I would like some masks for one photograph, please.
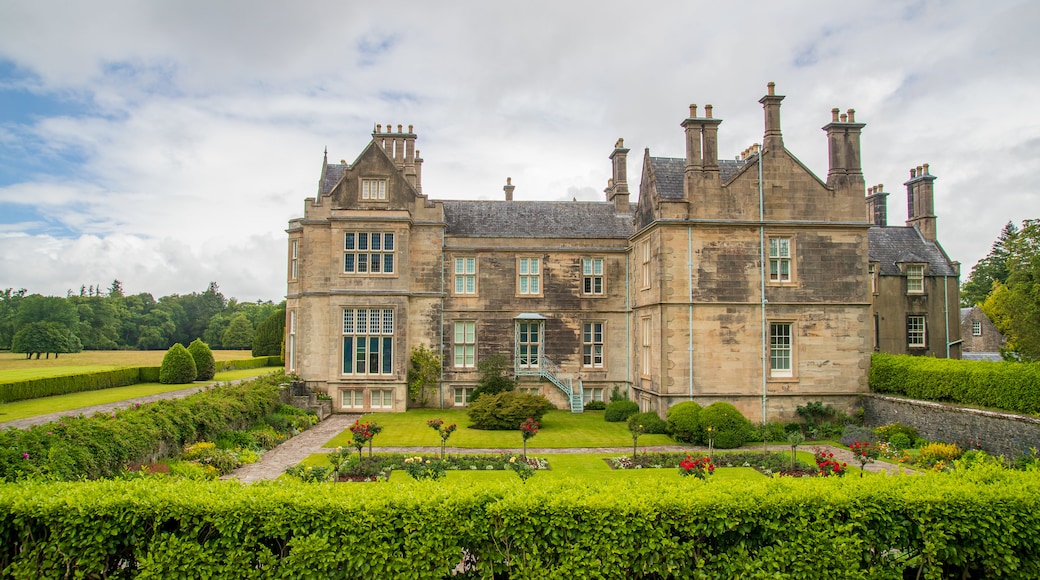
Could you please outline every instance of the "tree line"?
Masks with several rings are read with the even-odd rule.
[[[1012,222],[1006,224],[991,247],[990,253],[976,264],[961,288],[961,306],[968,307],[978,305],[1008,341],[1002,354],[1009,360],[1040,361],[1040,219],[1023,220],[1021,229]]]
[[[157,300],[149,293],[126,295],[119,280],[113,280],[108,290],[82,287],[77,295],[71,291],[64,297],[29,294],[23,289],[6,288],[0,292],[0,349],[36,356],[88,350],[114,350],[119,349],[164,350],[178,343],[186,345],[198,338],[214,349],[254,349],[254,356],[271,356],[280,354],[286,304],[263,301],[239,303],[235,298],[225,298],[214,281],[204,291],[164,296]]]

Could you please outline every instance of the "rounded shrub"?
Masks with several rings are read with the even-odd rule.
[[[651,434],[667,434],[668,430],[668,426],[666,422],[660,418],[656,412],[651,411],[633,414],[628,418],[628,427],[631,432],[636,425],[642,425],[644,433]]]
[[[584,409],[589,411],[598,410],[605,410],[606,406],[606,402],[593,400],[588,402],[589,403],[584,404]]]
[[[159,382],[163,384],[185,384],[193,382],[198,374],[193,357],[183,345],[175,343],[164,356],[160,367]]]
[[[639,412],[639,408],[636,402],[628,400],[611,401],[606,407],[604,415],[605,422],[621,422],[627,420],[630,416]]]
[[[209,345],[198,338],[191,342],[187,348],[195,363],[197,374],[194,380],[212,380],[215,374],[215,361]]]
[[[521,422],[529,418],[539,421],[554,406],[543,396],[524,393],[512,390],[508,390],[495,394],[485,394],[470,403],[467,409],[467,413],[472,422],[472,428],[494,430],[519,430]]]
[[[916,429],[912,427],[898,423],[892,423],[874,428],[874,433],[879,440],[894,443],[893,437],[898,434],[904,434],[911,442],[918,437],[918,433]]]
[[[710,426],[711,433],[714,438],[714,447],[721,449],[728,449],[740,447],[748,441],[754,427],[748,419],[731,404],[723,402],[716,402],[702,409],[700,413],[701,435],[703,441],[708,441],[707,430]]]
[[[700,443],[700,413],[702,409],[701,405],[692,401],[687,401],[675,405],[669,408],[666,415],[668,428],[674,439],[678,442],[693,444]]]
[[[905,450],[911,448],[912,444],[912,440],[904,433],[896,433],[888,439],[889,443],[897,449],[900,450]]]

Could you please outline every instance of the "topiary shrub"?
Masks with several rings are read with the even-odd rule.
[[[628,420],[628,427],[630,431],[637,425],[641,425],[643,429],[643,433],[650,434],[667,434],[668,430],[668,424],[663,420],[659,416],[656,412],[647,412],[637,413],[630,416]]]
[[[750,421],[746,418],[731,404],[723,402],[716,402],[702,409],[699,415],[701,426],[701,437],[703,441],[708,441],[707,430],[711,426],[714,439],[714,446],[719,449],[728,449],[740,447],[746,443],[754,428]]]
[[[193,382],[198,374],[193,357],[184,346],[179,343],[175,343],[164,356],[160,367],[159,382],[163,384],[185,384]]]
[[[210,347],[200,339],[196,339],[191,342],[187,348],[195,363],[197,374],[194,380],[211,380],[215,375],[215,361]]]
[[[700,417],[701,405],[692,401],[687,401],[675,405],[669,408],[666,415],[668,429],[674,439],[678,442],[693,444],[700,443]]]
[[[639,412],[639,408],[636,402],[628,400],[621,400],[617,401],[611,401],[606,407],[604,415],[605,422],[621,422],[626,420],[632,415]]]
[[[554,406],[543,396],[524,393],[510,390],[494,394],[484,394],[468,405],[467,412],[472,422],[472,428],[492,430],[518,430],[521,422],[529,418],[539,421]]]

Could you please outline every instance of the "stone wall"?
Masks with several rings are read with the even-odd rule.
[[[874,427],[895,422],[914,427],[923,438],[957,444],[963,449],[974,448],[973,441],[979,443],[985,452],[1012,458],[1028,452],[1030,448],[1040,449],[1040,418],[982,410],[924,401],[919,401],[875,394],[863,396],[865,426]]]

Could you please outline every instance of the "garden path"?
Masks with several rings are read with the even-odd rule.
[[[275,479],[287,469],[299,463],[312,454],[328,452],[332,449],[322,447],[326,442],[347,429],[361,415],[347,414],[334,414],[310,429],[286,441],[274,449],[263,454],[258,462],[244,466],[220,479],[235,479],[244,483]],[[632,447],[566,448],[537,448],[529,447],[526,452],[530,455],[575,454],[598,454],[623,455],[632,453]],[[434,455],[441,453],[438,446],[423,447],[386,447],[376,446],[375,450],[382,453],[394,453]],[[833,453],[838,461],[845,462],[852,466],[859,466],[851,452],[846,449],[828,445],[802,445],[801,450],[810,451],[819,446]],[[639,448],[651,452],[686,452],[699,454],[708,452],[706,447],[690,446],[655,446]],[[449,447],[445,450],[449,454],[494,454],[504,451],[498,448],[464,448]],[[866,471],[896,473],[900,468],[894,464],[878,461],[865,466]],[[768,445],[769,451],[790,451],[790,445]],[[762,445],[750,445],[742,449],[753,451],[762,449]]]
[[[35,425],[53,422],[65,417],[75,417],[81,414],[87,416],[97,413],[109,413],[138,404],[144,404],[166,399],[184,398],[212,385],[214,383],[207,383],[188,388],[103,404],[89,406],[4,422],[0,422],[0,429],[11,427],[19,429],[24,429]]]

